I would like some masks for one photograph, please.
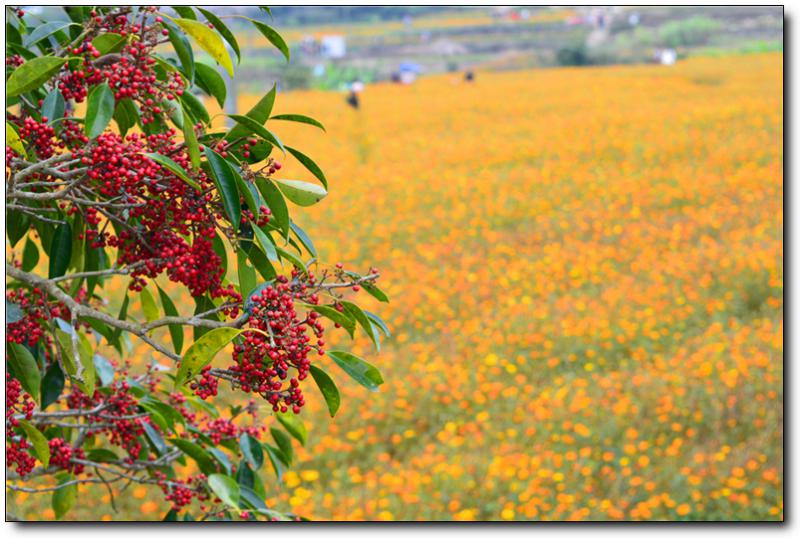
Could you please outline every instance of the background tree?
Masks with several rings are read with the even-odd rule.
[[[197,46],[232,76],[241,51],[235,37],[220,18],[204,8],[177,7],[166,13],[155,7],[65,8],[71,22],[41,22],[12,7],[7,10],[6,230],[11,253],[6,265],[6,443],[9,490],[51,494],[55,515],[62,518],[76,501],[81,484],[153,484],[172,503],[167,519],[279,519],[295,517],[267,506],[259,469],[268,461],[278,477],[292,461],[292,439],[305,444],[307,433],[299,417],[310,375],[334,416],[341,401],[335,383],[317,363],[324,354],[362,385],[374,391],[383,381],[375,366],[344,350],[327,350],[323,336],[329,324],[349,332],[364,330],[377,347],[387,328],[378,316],[345,299],[345,293],[362,289],[383,302],[388,299],[374,283],[380,274],[372,267],[364,274],[318,264],[312,240],[290,217],[288,203],[310,207],[327,195],[327,178],[310,157],[283,142],[266,125],[289,120],[323,128],[317,120],[298,114],[272,115],[275,86],[245,115],[231,114],[232,129],[214,129],[201,93],[224,104],[227,87],[214,66],[194,60]],[[140,371],[129,359],[130,339],[141,339],[172,367],[154,361]],[[319,180],[319,184],[282,178],[280,158],[289,152]],[[120,310],[112,310],[105,284],[114,277],[130,281]],[[282,39],[267,23],[248,19],[288,60],[291,53]],[[228,413],[221,414],[217,396],[220,380],[241,397]],[[183,289],[195,299],[194,312],[187,315],[177,295]],[[138,302],[146,320],[131,319],[127,311]],[[164,346],[154,332],[169,331],[171,347]],[[188,474],[181,468],[193,459],[200,472]],[[211,360],[232,342],[232,356]],[[235,266],[236,281],[227,281],[229,266]],[[55,475],[55,483],[42,485],[44,475]]]

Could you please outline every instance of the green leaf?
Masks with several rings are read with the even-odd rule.
[[[312,257],[316,258],[318,255],[317,251],[310,237],[306,234],[307,233],[292,221],[290,224],[292,230],[296,236]]]
[[[378,300],[382,302],[389,302],[388,296],[373,283],[368,281],[361,283],[361,287]]]
[[[256,470],[260,468],[263,464],[264,459],[262,447],[258,441],[248,434],[244,432],[239,439],[239,446],[243,455],[252,468]]]
[[[119,51],[123,47],[128,37],[112,32],[107,32],[101,34],[92,40],[92,46],[95,48],[103,55]]]
[[[270,261],[279,261],[278,255],[276,247],[265,232],[260,228],[256,226],[253,226],[253,230],[257,243]]]
[[[54,361],[48,369],[42,379],[40,387],[41,395],[41,408],[44,409],[56,401],[63,391],[65,384],[65,377],[57,361]]]
[[[290,52],[288,46],[279,33],[267,25],[256,20],[252,20],[253,23],[264,36],[282,53],[288,63],[290,60]]]
[[[40,389],[41,375],[36,360],[27,348],[14,342],[7,343],[9,354],[8,352],[7,358],[11,363],[15,374],[23,389],[33,397],[36,402],[40,402]]]
[[[233,328],[225,327],[220,327],[207,332],[193,343],[181,360],[176,376],[175,383],[176,388],[195,375],[212,360],[214,356],[242,331]]]
[[[307,440],[308,434],[306,429],[303,423],[296,415],[288,413],[277,413],[276,416],[278,420],[290,434],[304,446]]]
[[[159,455],[167,454],[168,448],[161,434],[149,423],[143,420],[140,423],[144,430],[146,435]],[[151,419],[158,415],[151,414]]]
[[[148,322],[151,322],[159,319],[160,315],[156,302],[149,290],[144,286],[140,293],[140,296],[142,304],[142,309]]]
[[[168,326],[174,349],[177,354],[180,354],[183,346],[184,334],[182,327],[179,325],[170,324]],[[159,295],[164,311],[167,316],[179,316],[176,306],[167,293],[157,285]]]
[[[88,96],[85,122],[84,127],[87,136],[92,139],[102,134],[110,122],[114,113],[115,101],[114,94],[107,82],[104,82],[90,91]]]
[[[195,77],[195,65],[192,47],[185,35],[170,25],[166,25],[170,42],[177,55],[185,75],[192,82]]]
[[[308,274],[305,266],[302,260],[296,256],[292,253],[280,247],[276,247],[276,250],[279,256],[286,259],[299,269],[305,274]]]
[[[129,129],[133,128],[137,124],[139,116],[139,112],[136,106],[131,99],[125,98],[117,102],[113,117],[119,127],[120,135],[125,136]]]
[[[241,218],[241,203],[232,167],[228,164],[229,163],[213,150],[206,146],[204,152],[209,163],[212,176],[222,199],[224,207],[232,225],[236,230],[240,226]]]
[[[50,451],[47,438],[34,426],[25,420],[19,420],[19,425],[25,432],[28,440],[32,443],[36,456],[46,469],[49,466],[50,456]]]
[[[284,473],[288,466],[288,465],[285,461],[285,457],[282,452],[269,445],[264,444],[266,450],[274,471],[279,481],[281,481]]]
[[[105,358],[96,354],[93,357],[93,362],[95,370],[100,380],[101,386],[109,386],[113,383],[115,370],[112,364]]]
[[[65,101],[60,90],[54,89],[49,92],[45,98],[41,108],[42,116],[48,118],[48,123],[52,124],[55,120],[59,120],[64,117],[65,107]]]
[[[276,95],[276,85],[273,84],[272,89],[260,99],[258,103],[246,113],[246,116],[262,125],[267,121],[272,110]],[[228,140],[236,139],[247,135],[250,131],[244,126],[236,124],[225,137]]]
[[[353,337],[355,328],[355,320],[350,317],[345,313],[341,312],[330,306],[324,305],[314,305],[306,303],[299,303],[304,306],[311,309],[328,318],[341,326]]]
[[[226,25],[213,13],[198,6],[197,8],[215,28],[220,34],[230,45],[237,57],[237,61],[241,61],[241,54],[239,45],[234,35]]]
[[[14,210],[8,210],[6,216],[6,231],[12,247],[28,232],[31,222],[27,215],[21,212]],[[34,225],[38,230],[47,231],[52,231],[52,226],[38,221],[34,221]],[[40,232],[43,241],[46,241],[47,237],[45,234]]]
[[[291,464],[293,457],[293,449],[290,437],[284,431],[274,427],[270,427],[271,434],[281,452],[284,454],[287,464]]]
[[[237,266],[239,282],[240,292],[243,297],[248,297],[249,295],[256,286],[256,270],[247,263],[247,254],[241,249],[237,251]]]
[[[375,314],[368,311],[364,310],[364,313],[369,317],[371,322],[377,327],[382,330],[387,337],[391,336],[390,330],[383,320]]]
[[[230,474],[232,470],[232,464],[230,460],[226,454],[222,450],[215,447],[211,447],[206,450],[213,456],[216,461],[220,465],[224,468],[226,474]]]
[[[10,122],[6,121],[6,144],[19,155],[22,157],[26,157],[27,155],[17,132]]]
[[[168,441],[174,445],[196,462],[200,471],[207,475],[217,472],[217,467],[212,456],[208,451],[196,444],[188,440],[177,438],[169,438]]]
[[[191,92],[186,91],[179,97],[184,106],[184,109],[188,111],[196,120],[208,125],[210,122],[210,116],[202,101],[201,101]]]
[[[208,94],[216,99],[220,107],[224,107],[227,94],[227,90],[224,80],[219,74],[216,69],[201,62],[195,62],[196,76],[196,81],[201,88]]]
[[[69,265],[72,254],[72,231],[69,223],[65,222],[57,227],[54,235],[49,254],[49,278],[56,278],[64,275]]]
[[[187,176],[184,169],[169,157],[156,153],[144,153],[144,155],[168,170],[198,191],[202,190],[198,184]]]
[[[271,218],[276,222],[284,237],[288,237],[290,226],[288,207],[283,196],[278,188],[272,181],[260,178],[258,178],[255,183],[271,212]]]
[[[67,372],[80,389],[90,397],[94,395],[96,374],[93,359],[94,355],[91,344],[85,334],[81,333],[77,333],[78,343],[78,357],[74,356],[72,340],[73,328],[64,322],[61,326],[70,331],[68,332],[61,329],[56,329],[56,339],[61,349]],[[81,366],[83,367],[82,380],[78,379],[77,375],[78,369],[76,361],[80,361]]]
[[[254,215],[256,222],[258,219],[260,206],[253,191],[248,187],[249,183],[244,180],[234,166],[231,166],[232,171],[239,191],[246,202],[248,208]]]
[[[27,48],[31,48],[40,41],[50,36],[71,26],[80,26],[71,22],[57,21],[53,21],[38,26],[27,36],[24,44]]]
[[[327,195],[327,191],[320,186],[315,184],[297,180],[293,180],[277,179],[276,182],[283,193],[289,200],[300,206],[310,206],[318,202]]]
[[[195,170],[199,169],[201,163],[199,145],[193,123],[185,109],[182,109],[184,139],[190,158],[192,165]]]
[[[200,22],[190,19],[180,18],[171,20],[183,29],[188,35],[194,39],[197,44],[226,69],[232,78],[234,74],[233,65],[224,43],[220,36],[206,25]]]
[[[276,120],[290,121],[295,122],[302,123],[318,127],[319,128],[324,131],[326,131],[324,127],[320,122],[315,119],[308,116],[303,115],[299,114],[281,114],[270,117],[272,118],[269,119]]]
[[[231,507],[238,510],[240,497],[240,490],[239,486],[234,479],[222,474],[211,474],[208,478],[208,484],[213,493],[225,503]]]
[[[15,303],[11,302],[6,298],[6,315],[5,324],[7,325],[15,323],[21,320],[25,317],[25,312]]]
[[[197,17],[191,7],[185,6],[175,5],[177,6],[171,6],[173,10],[174,10],[182,17],[193,20],[197,20]]]
[[[323,172],[315,162],[306,155],[302,153],[299,150],[285,145],[285,149],[291,154],[308,170],[321,182],[326,190],[328,186],[327,180]]]
[[[372,391],[377,391],[380,385],[384,382],[380,373],[374,366],[359,357],[345,351],[330,351],[326,354],[331,357],[348,375],[363,386]]]
[[[261,497],[251,488],[240,484],[240,488],[241,496],[240,502],[244,503],[249,507],[255,509],[266,509],[266,505],[262,497]]]
[[[62,519],[74,504],[77,497],[77,484],[70,484],[54,491],[51,500],[51,504],[57,520]],[[59,485],[72,481],[73,477],[69,473],[61,476],[58,481]]]
[[[248,254],[248,256],[253,265],[266,281],[274,279],[277,275],[276,271],[262,251],[258,248],[251,248]]]
[[[270,143],[278,147],[285,153],[286,151],[281,141],[272,133],[257,121],[247,116],[236,114],[229,114],[228,116],[236,121],[240,125],[245,128],[247,133],[254,133],[266,140]]]
[[[356,321],[368,335],[375,347],[379,350],[380,346],[377,335],[374,333],[372,324],[362,309],[357,305],[348,301],[340,301],[348,315]]]
[[[117,454],[112,451],[108,449],[100,448],[95,448],[97,449],[92,449],[87,452],[87,459],[97,462],[102,462],[117,461],[121,459]]]
[[[6,83],[6,97],[15,97],[38,88],[60,70],[65,64],[67,59],[50,56],[41,56],[30,60],[15,69],[11,74]]]
[[[334,417],[340,406],[341,402],[341,397],[337,387],[333,381],[327,373],[318,367],[311,365],[310,372],[313,378],[324,398],[328,408],[331,417]]]

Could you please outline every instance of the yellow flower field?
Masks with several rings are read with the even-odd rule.
[[[671,67],[653,66],[554,69],[495,74],[479,72],[473,85],[453,75],[427,76],[411,87],[385,84],[366,87],[360,111],[350,109],[338,93],[300,92],[279,95],[275,111],[310,114],[328,127],[328,135],[306,125],[274,121],[274,132],[315,159],[330,180],[330,194],[320,205],[294,212],[327,263],[341,262],[363,273],[374,262],[392,302],[385,306],[363,296],[364,306],[389,322],[393,335],[376,355],[366,338],[358,338],[353,351],[380,367],[387,384],[372,394],[346,377],[327,357],[320,360],[343,392],[340,413],[331,420],[314,385],[307,384],[309,442],[279,486],[267,465],[261,470],[275,506],[321,520],[779,520],[783,518],[783,108],[781,53],[722,58],[693,58]],[[85,488],[102,503],[74,510],[69,518],[159,519],[167,509],[160,497],[133,486],[116,500],[121,512],[112,512],[103,486]],[[28,519],[50,519],[49,499],[20,495],[15,499]],[[289,157],[281,171],[285,178],[308,179],[312,176]],[[238,105],[246,111],[260,96],[247,96]]]

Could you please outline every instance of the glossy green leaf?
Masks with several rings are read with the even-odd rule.
[[[353,338],[356,323],[355,320],[348,316],[346,313],[340,312],[333,307],[326,305],[314,305],[306,303],[300,303],[304,306],[317,312],[343,327]]]
[[[195,62],[196,76],[196,83],[208,94],[216,99],[220,107],[224,107],[227,94],[227,90],[224,79],[219,74],[216,69],[201,62]]]
[[[139,112],[136,106],[130,98],[126,98],[118,101],[116,105],[113,118],[118,125],[121,136],[125,136],[130,129],[137,125],[139,118]]]
[[[267,121],[274,105],[276,94],[276,85],[273,84],[273,88],[258,101],[245,115],[249,118],[257,122],[262,125]],[[225,137],[228,140],[233,140],[245,136],[251,131],[242,125],[236,124]]]
[[[278,188],[272,181],[260,178],[258,178],[255,183],[271,212],[271,217],[276,222],[284,237],[288,237],[290,227],[290,223],[288,207],[283,196]]]
[[[167,454],[168,448],[161,434],[149,423],[145,421],[140,421],[141,424],[147,437],[159,455]],[[153,413],[150,418],[154,419],[157,415]]]
[[[219,34],[214,31],[204,24],[199,21],[183,18],[172,19],[174,23],[181,27],[188,35],[194,39],[196,43],[221,65],[226,69],[230,76],[234,76],[233,64],[223,41]]]
[[[237,61],[241,61],[241,53],[239,45],[233,33],[215,14],[198,6],[197,8],[206,18],[229,44],[237,56]]]
[[[59,488],[52,493],[51,504],[57,520],[61,520],[74,505],[77,497],[77,485],[73,483]],[[70,474],[64,474],[58,481],[59,485],[67,483],[75,479]]]
[[[275,245],[265,232],[257,226],[253,226],[254,237],[256,238],[257,243],[270,261],[276,262],[279,261],[278,253]]]
[[[111,121],[114,113],[115,101],[114,94],[107,82],[103,83],[94,87],[90,92],[87,99],[87,106],[84,127],[87,136],[91,139],[93,139],[102,134]]]
[[[184,140],[189,154],[192,167],[196,170],[200,168],[200,152],[199,145],[193,123],[186,110],[182,110]]]
[[[12,342],[7,342],[7,349],[8,350],[7,359],[12,365],[15,374],[23,389],[33,397],[35,401],[40,402],[40,387],[41,375],[36,360],[27,348],[19,344]]]
[[[379,387],[384,381],[378,369],[366,361],[346,351],[330,351],[326,354],[331,357],[348,375],[363,386],[372,391],[377,391]]]
[[[215,355],[229,343],[234,338],[242,332],[238,329],[223,327],[213,329],[202,336],[194,342],[181,359],[175,381],[176,388],[195,375],[212,360]]]
[[[50,456],[50,451],[48,441],[41,431],[25,420],[19,420],[19,425],[25,432],[27,438],[33,446],[36,456],[46,469],[49,466]]]
[[[184,169],[169,157],[156,153],[144,153],[144,155],[168,170],[194,188],[200,192],[201,188],[195,181],[188,177]]]
[[[388,327],[380,317],[375,314],[368,311],[364,310],[364,312],[373,324],[377,327],[388,337],[392,336]]]
[[[64,275],[69,265],[72,254],[72,231],[69,223],[63,223],[57,227],[53,239],[49,255],[49,278],[56,278]]]
[[[289,47],[279,33],[267,25],[258,21],[252,20],[253,23],[262,34],[282,53],[288,63],[290,60],[290,54]]]
[[[105,358],[96,354],[93,357],[94,368],[102,386],[109,386],[113,383],[115,372],[113,365]]]
[[[15,69],[11,74],[6,83],[6,97],[14,97],[38,88],[47,81],[61,69],[65,64],[67,59],[50,56],[41,56],[30,60]]]
[[[327,195],[327,191],[322,187],[315,184],[297,180],[276,179],[276,183],[286,197],[291,201],[300,206],[311,206],[318,202]]]
[[[280,114],[271,117],[270,119],[275,120],[289,121],[311,125],[319,128],[325,132],[325,126],[317,120],[308,116],[303,115],[299,114]]]
[[[27,48],[31,48],[40,41],[53,35],[69,27],[74,26],[78,27],[79,25],[75,23],[62,21],[54,21],[42,24],[33,29],[33,30],[26,38],[24,43]]]
[[[175,446],[195,461],[198,465],[199,470],[207,475],[217,472],[217,466],[212,455],[206,450],[195,443],[186,439],[174,438],[169,438],[167,441]]]
[[[178,5],[174,6],[171,6],[180,16],[189,19],[193,20],[197,20],[197,17],[192,8],[188,6],[183,6]]]
[[[245,432],[239,439],[239,446],[244,457],[254,470],[259,469],[263,464],[264,459],[263,450],[260,443],[254,438]]]
[[[203,102],[191,92],[185,92],[179,97],[186,111],[198,121],[208,125],[210,122],[210,116]]]
[[[247,205],[247,207],[254,215],[256,221],[258,220],[260,205],[254,194],[254,192],[248,187],[249,183],[243,179],[235,167],[231,166],[234,178],[236,182],[238,190],[244,199]]]
[[[307,431],[301,419],[295,415],[290,413],[275,413],[278,420],[289,433],[293,437],[304,447],[308,437]]]
[[[194,80],[195,76],[195,66],[193,50],[190,43],[184,34],[170,25],[166,25],[168,32],[168,37],[175,51],[181,65],[183,72],[190,81]]]
[[[293,460],[293,449],[290,436],[285,431],[270,426],[270,432],[278,447],[285,457],[286,463],[291,464]]]
[[[105,32],[94,38],[92,42],[93,47],[99,51],[101,55],[117,52],[122,49],[127,40],[127,37],[117,33],[109,32]]]
[[[213,150],[206,146],[204,152],[210,166],[212,176],[222,199],[227,214],[234,228],[238,228],[241,221],[241,203],[233,169],[228,162]]]
[[[6,125],[6,144],[19,155],[23,157],[27,156],[26,152],[19,136],[15,128],[7,120]]]
[[[327,373],[318,367],[311,365],[310,372],[313,378],[324,398],[331,417],[334,417],[340,406],[341,402],[341,397],[338,389],[333,381]]]
[[[233,478],[222,474],[211,474],[208,478],[208,485],[215,495],[227,505],[235,509],[239,509],[240,491],[239,486]]]
[[[16,303],[10,302],[7,298],[5,301],[6,308],[5,323],[7,325],[11,324],[16,323],[21,320],[25,317],[25,313]]]
[[[276,250],[279,256],[287,260],[294,265],[297,269],[301,270],[305,274],[307,274],[307,270],[302,260],[291,252],[284,249],[280,247],[276,247]]]
[[[184,334],[182,326],[174,324],[168,325],[174,349],[177,354],[180,354],[183,346]],[[162,306],[164,311],[167,316],[179,316],[176,306],[168,294],[157,285],[157,287]]]
[[[147,287],[143,287],[140,293],[140,297],[142,305],[142,309],[148,322],[156,321],[160,316],[158,308],[154,298]]]
[[[240,292],[243,297],[248,297],[252,291],[256,286],[256,270],[247,263],[247,254],[241,249],[237,251],[237,267],[239,282]]]
[[[348,315],[356,321],[362,328],[372,341],[374,346],[379,350],[380,346],[377,334],[373,330],[372,324],[362,309],[354,303],[347,301],[340,301]]]
[[[248,132],[244,134],[254,133],[270,143],[280,148],[285,154],[286,150],[281,141],[272,133],[257,121],[245,115],[233,114],[227,116],[231,118]]]
[[[291,229],[295,234],[298,239],[312,257],[316,258],[318,255],[317,251],[310,237],[306,233],[306,232],[293,222],[290,223]]]
[[[259,273],[267,282],[277,277],[277,273],[274,268],[265,255],[259,248],[251,248],[248,254],[248,258]]]
[[[48,93],[43,102],[41,110],[42,116],[48,118],[48,123],[52,124],[55,120],[59,120],[64,117],[66,103],[60,90],[54,89]]]
[[[309,157],[298,150],[289,146],[285,146],[285,149],[292,155],[323,184],[326,190],[328,187],[327,179],[323,172],[315,162]]]
[[[41,408],[44,409],[56,401],[62,393],[65,385],[65,377],[57,361],[54,361],[48,369],[43,377],[40,385],[41,397]]]

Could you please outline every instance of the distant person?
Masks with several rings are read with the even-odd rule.
[[[470,83],[474,81],[475,77],[474,73],[472,70],[468,70],[465,72],[464,79],[465,81]]]
[[[359,95],[364,89],[364,84],[360,80],[356,80],[351,83],[350,87],[350,91],[346,101],[351,106],[355,109],[359,109],[360,104],[360,100]]]

